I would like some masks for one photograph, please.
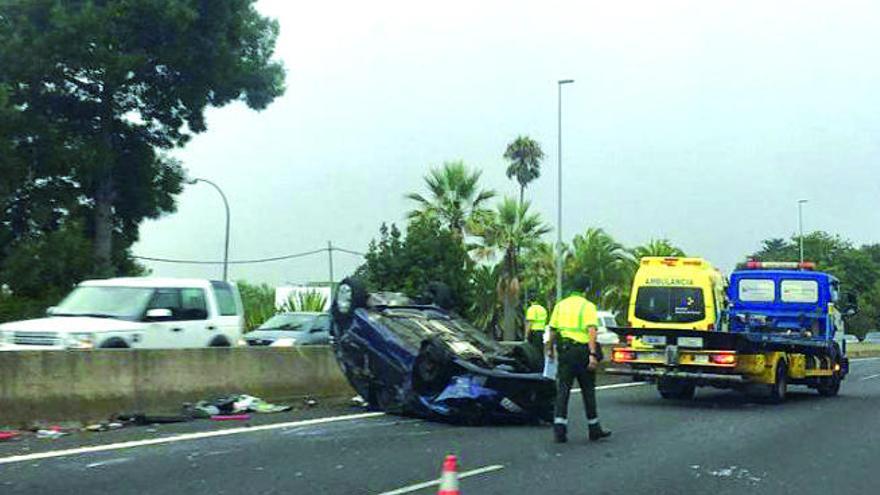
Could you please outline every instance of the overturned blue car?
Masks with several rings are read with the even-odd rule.
[[[334,322],[332,330],[334,352],[345,375],[352,386],[373,408],[390,413],[463,424],[508,423],[533,423],[552,420],[555,385],[531,365],[522,347],[503,347],[453,313],[442,308],[443,304],[430,297],[416,301],[397,293],[368,293],[358,279],[344,279],[336,291],[332,308]]]

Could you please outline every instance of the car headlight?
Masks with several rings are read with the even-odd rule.
[[[352,291],[351,287],[347,284],[341,284],[338,288],[336,296],[336,303],[338,311],[343,314],[348,314],[351,308],[352,298]]]
[[[279,338],[269,345],[272,347],[290,347],[294,346],[296,342],[296,338]]]
[[[96,339],[94,333],[73,333],[68,336],[66,340],[66,347],[77,349],[90,349],[94,348]]]

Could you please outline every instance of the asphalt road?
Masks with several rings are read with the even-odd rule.
[[[380,494],[437,478],[444,454],[458,454],[461,472],[477,471],[461,481],[462,492],[486,494],[537,493],[643,494],[690,493],[771,493],[822,494],[875,493],[880,452],[880,359],[855,361],[840,397],[826,400],[809,390],[792,389],[787,404],[776,406],[749,400],[735,393],[701,389],[693,402],[662,402],[651,385],[600,390],[600,412],[605,426],[615,431],[610,441],[588,443],[580,399],[573,403],[571,441],[565,445],[552,444],[548,427],[460,427],[381,415],[349,419],[316,419],[311,423],[266,425],[216,437],[207,431],[182,438],[168,437],[160,444],[42,458],[0,457],[0,493],[149,494],[213,494],[311,493]],[[430,487],[411,493],[434,493],[437,487]]]

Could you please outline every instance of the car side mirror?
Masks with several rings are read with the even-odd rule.
[[[145,317],[146,320],[158,320],[167,319],[172,317],[172,310],[165,308],[156,308],[147,310]]]
[[[57,310],[57,306],[53,306],[46,309],[46,314],[47,316],[51,316],[55,314]]]

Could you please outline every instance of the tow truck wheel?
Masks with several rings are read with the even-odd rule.
[[[669,400],[690,400],[694,397],[696,388],[694,384],[674,379],[660,379],[657,383],[657,388],[662,398]]]
[[[820,395],[824,397],[833,397],[838,395],[840,389],[841,381],[840,376],[838,372],[834,372],[832,376],[828,378],[821,378],[818,383],[817,390]]]
[[[780,360],[777,364],[774,383],[770,385],[770,389],[769,398],[771,403],[778,404],[784,402],[787,392],[787,367],[784,360]]]

